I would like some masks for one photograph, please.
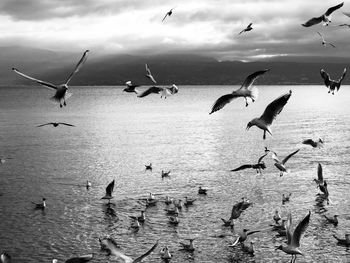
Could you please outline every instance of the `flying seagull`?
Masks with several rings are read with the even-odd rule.
[[[261,174],[263,172],[260,170],[264,170],[266,167],[265,163],[262,161],[263,159],[268,153],[266,153],[260,157],[257,164],[246,164],[232,170],[230,171],[233,172],[238,171],[251,168],[256,170],[256,172]]]
[[[232,93],[224,95],[217,99],[212,107],[212,111],[208,114],[211,114],[223,108],[223,107],[234,99],[240,97],[244,97],[244,98],[246,102],[246,106],[248,106],[248,104],[247,97],[251,99],[253,103],[257,99],[258,95],[258,89],[256,88],[251,88],[251,87],[256,79],[270,70],[268,69],[264,69],[266,70],[261,70],[253,73],[246,78],[242,85],[239,89],[233,91]]]
[[[287,239],[287,246],[281,245],[276,248],[277,251],[277,249],[281,250],[286,253],[292,255],[292,259],[291,263],[296,261],[296,256],[299,255],[297,254],[302,255],[302,253],[299,248],[300,246],[300,240],[302,236],[305,232],[309,224],[311,212],[309,211],[308,215],[306,215],[304,219],[299,222],[292,235],[291,230],[292,218],[291,213],[289,213],[286,225]]]
[[[317,32],[320,36],[322,40],[322,45],[325,47],[328,45],[332,46],[333,48],[337,47],[332,43],[330,42],[326,42],[323,36],[320,32]]]
[[[113,193],[115,181],[114,179],[111,183],[110,182],[106,188],[106,191],[105,196],[100,199],[105,199],[109,200],[108,204],[109,204],[111,199],[113,199],[112,193]]]
[[[320,187],[321,184],[323,186],[324,185],[323,170],[322,166],[319,162],[318,164],[318,167],[317,172],[318,178],[316,179],[315,177],[314,181],[316,182],[318,188],[319,187]]]
[[[239,35],[245,32],[251,31],[253,29],[252,26],[251,28],[252,24],[251,22],[247,27],[240,32]]]
[[[326,73],[324,69],[321,69],[320,73],[322,78],[323,78],[325,86],[330,89],[329,90],[328,93],[332,92],[333,96],[334,94],[335,89],[339,90],[342,82],[346,74],[346,69],[345,67],[342,76],[336,81],[337,80],[332,80],[327,72]]]
[[[312,146],[314,148],[319,147],[317,148],[323,147],[323,143],[324,143],[322,139],[318,138],[320,139],[318,141],[311,139],[307,139],[302,142],[303,144]]]
[[[145,76],[150,79],[153,83],[156,83],[156,81],[152,75],[152,74],[147,64],[145,64],[146,71],[146,75]]]
[[[349,27],[350,29],[350,24],[340,24],[337,26],[344,27]]]
[[[173,8],[171,9],[169,10],[171,11],[168,11],[162,20],[162,23],[166,18],[168,15],[170,17],[172,15],[173,11],[174,8]]]
[[[127,81],[125,84],[126,86],[127,87],[122,90],[125,92],[130,93],[134,93],[138,94],[139,91],[135,88],[140,86],[138,85],[133,85],[131,81]]]
[[[60,122],[51,122],[49,123],[44,124],[36,126],[38,127],[42,127],[48,125],[52,125],[54,127],[58,127],[56,126],[62,125],[74,127],[76,126],[71,124]]]
[[[12,68],[12,70],[23,77],[31,80],[34,81],[43,86],[56,91],[54,96],[50,98],[52,99],[52,100],[59,103],[61,108],[62,108],[62,102],[65,107],[66,105],[66,99],[68,99],[71,95],[71,94],[67,92],[68,88],[68,84],[73,77],[80,69],[83,65],[87,59],[87,55],[89,51],[90,50],[86,50],[76,66],[74,70],[69,76],[65,83],[64,83],[60,85],[56,85],[51,83],[36,79],[25,74],[21,72],[17,69],[16,68]]]
[[[273,121],[282,110],[288,101],[292,93],[291,89],[289,92],[283,95],[276,99],[267,106],[264,112],[259,118],[255,118],[248,123],[246,129],[247,131],[251,126],[256,126],[264,131],[263,135],[263,139],[266,139],[266,132],[270,133],[272,136],[270,126],[271,126]]]
[[[341,2],[343,3],[337,5],[330,8],[322,15],[318,17],[315,17],[309,20],[303,24],[302,25],[302,26],[307,27],[309,27],[317,24],[323,22],[323,25],[328,26],[328,25],[331,21],[331,14],[335,11],[343,6],[344,2]]]
[[[166,88],[154,86],[151,87],[139,94],[138,97],[141,98],[145,97],[153,93],[156,94],[161,94],[161,98],[162,98],[166,99],[167,97],[175,94],[178,93],[178,88],[174,83],[170,88]]]
[[[133,263],[142,262],[142,260],[148,256],[155,250],[158,245],[158,240],[147,252],[140,256],[135,259],[133,259],[130,257],[125,255],[121,250],[115,243],[111,238],[107,237],[100,240],[101,244],[109,250],[112,255],[116,257],[116,259],[118,258],[122,259],[124,263]]]
[[[283,176],[284,171],[285,172],[290,172],[286,169],[285,165],[288,160],[294,155],[299,152],[300,149],[297,150],[290,154],[281,161],[279,159],[275,153],[272,154],[272,159],[274,159],[275,163],[275,165],[278,169],[280,172],[280,176]]]

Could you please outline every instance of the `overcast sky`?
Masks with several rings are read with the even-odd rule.
[[[179,0],[175,1],[157,0],[0,0],[0,42],[0,46],[24,45],[58,51],[78,51],[90,49],[98,53],[149,54],[169,52],[188,52],[212,56],[221,59],[230,59],[253,60],[266,57],[291,55],[296,56],[332,56],[349,57],[350,28],[335,26],[342,23],[350,23],[350,19],[341,12],[350,12],[350,3],[345,3],[341,9],[332,14],[332,26],[326,27],[319,25],[307,29],[300,25],[312,17],[319,16],[331,6],[341,3],[340,1],[328,0],[237,0]],[[333,42],[338,48],[323,48],[316,31],[321,31],[329,41]],[[254,30],[238,36],[239,32],[251,22],[253,23]],[[174,7],[173,15],[162,22],[161,21],[166,12]]]

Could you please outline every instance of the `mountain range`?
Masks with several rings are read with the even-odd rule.
[[[338,79],[342,73],[343,69],[348,66],[348,59],[344,58],[316,57],[281,57],[251,62],[233,61],[219,61],[214,58],[192,54],[166,54],[150,56],[144,55],[113,55],[99,54],[92,51],[89,55],[87,62],[81,70],[71,81],[70,85],[122,85],[130,79],[134,84],[145,85],[153,85],[145,76],[145,63],[147,63],[159,85],[169,85],[173,83],[180,85],[238,85],[242,83],[247,75],[255,71],[263,69],[270,69],[271,71],[257,81],[258,84],[275,85],[324,84],[319,72],[321,68],[325,69],[333,79]],[[17,46],[0,47],[0,85],[35,85],[34,83],[19,76],[10,70],[14,66],[27,74],[39,79],[58,84],[63,83],[83,53],[71,52],[61,52]],[[350,76],[343,82],[350,85]]]

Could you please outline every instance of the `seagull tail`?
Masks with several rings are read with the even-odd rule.
[[[259,92],[258,88],[254,87],[251,89],[251,99],[255,101],[258,97],[259,93]]]

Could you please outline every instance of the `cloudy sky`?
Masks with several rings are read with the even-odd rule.
[[[349,57],[350,28],[336,26],[342,23],[350,23],[350,17],[345,16],[342,12],[350,12],[350,1],[332,15],[332,26],[326,27],[319,25],[306,29],[300,25],[312,17],[322,15],[330,6],[337,5],[341,1],[329,0],[237,0],[178,0],[174,1],[160,0],[0,0],[0,46],[26,45],[27,46],[58,51],[79,51],[91,48],[95,53],[152,54],[169,52],[192,53],[212,56],[219,59],[229,59],[253,60],[278,56],[325,56]],[[334,42],[337,48],[322,48],[317,31],[322,32],[328,40]],[[253,21],[253,30],[243,35],[236,34]],[[166,12],[174,7],[174,14],[162,23],[161,21]]]

